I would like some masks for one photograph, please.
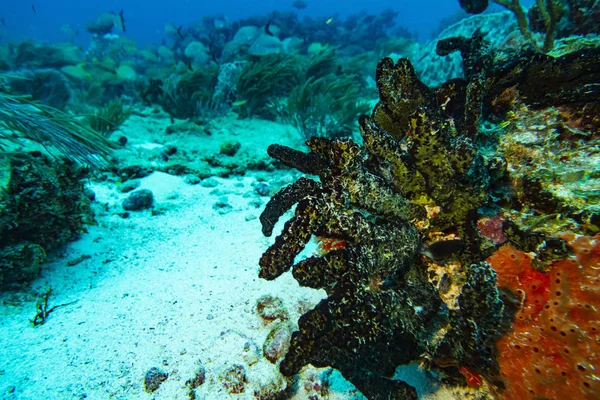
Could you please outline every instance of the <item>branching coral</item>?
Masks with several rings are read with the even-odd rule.
[[[510,10],[514,15],[516,19],[521,33],[525,40],[546,53],[552,50],[556,34],[557,25],[563,12],[562,6],[560,0],[536,0],[536,9],[543,21],[546,30],[543,46],[538,46],[531,29],[527,13],[521,4],[520,0],[492,0],[496,3]],[[478,14],[486,10],[488,6],[488,0],[459,0],[461,7],[469,13]]]

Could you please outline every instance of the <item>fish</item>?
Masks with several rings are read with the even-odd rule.
[[[443,261],[459,253],[464,249],[465,245],[463,239],[452,239],[450,240],[444,240],[432,243],[431,245],[424,247],[421,251],[422,254],[435,261]]]
[[[110,33],[114,29],[119,32],[126,32],[125,20],[124,15],[124,11],[120,11],[119,15],[113,12],[102,13],[98,16],[95,22],[93,22],[86,24],[86,30],[91,33],[101,36]]]
[[[292,3],[292,7],[296,8],[297,9],[306,9],[308,5],[306,1],[302,0],[297,0]]]
[[[246,104],[247,102],[247,100],[241,100],[239,101],[234,102],[233,101],[232,106],[236,107],[240,107]]]
[[[331,24],[329,23],[333,22],[334,18],[332,17],[326,20],[326,24]]]
[[[31,8],[33,12],[37,14],[37,13],[36,9],[35,4],[31,4]]]
[[[269,29],[271,25],[272,21],[273,20],[269,20],[264,29],[265,33],[266,34],[270,36],[275,36]]]
[[[125,11],[121,10],[118,15],[119,18],[115,24],[115,27],[118,29],[122,30],[122,32],[126,32],[126,29],[124,16],[124,12]]]
[[[79,32],[80,31],[76,29],[70,24],[62,24],[60,28],[60,31],[64,34],[71,38],[78,36]]]

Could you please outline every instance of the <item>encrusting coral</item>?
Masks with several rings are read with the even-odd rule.
[[[574,257],[553,262],[548,273],[542,273],[531,266],[531,256],[509,245],[504,246],[488,260],[498,274],[498,285],[517,295],[513,300],[517,309],[513,329],[498,342],[498,361],[503,379],[506,384],[506,396],[512,399],[541,398],[556,399],[568,398],[595,399],[600,393],[599,377],[596,369],[600,362],[597,350],[600,328],[600,315],[596,306],[600,300],[598,292],[600,281],[600,236],[590,237],[570,234],[562,235],[574,252]]]
[[[273,280],[290,269],[300,285],[325,289],[328,297],[299,319],[299,330],[292,334],[290,349],[280,365],[283,375],[294,375],[306,364],[335,367],[365,395],[372,399],[416,399],[416,391],[406,383],[391,379],[398,365],[418,362],[426,367],[440,370],[452,380],[477,385],[485,379],[492,391],[502,391],[508,385],[503,381],[495,342],[509,330],[515,309],[506,305],[506,294],[497,287],[497,273],[486,260],[500,244],[491,244],[477,231],[481,208],[494,205],[488,193],[491,187],[507,184],[498,171],[498,159],[485,160],[479,148],[481,119],[495,97],[512,86],[532,108],[598,100],[598,94],[581,89],[594,84],[600,67],[600,51],[577,52],[557,59],[529,50],[510,58],[492,51],[478,33],[472,38],[450,38],[438,42],[438,54],[460,51],[464,61],[465,79],[454,79],[432,90],[419,81],[409,60],[401,59],[395,64],[387,58],[380,61],[376,72],[380,101],[371,115],[359,119],[364,146],[350,139],[334,140],[315,138],[308,140],[309,154],[276,144],[269,147],[269,154],[284,164],[320,179],[302,178],[279,192],[269,202],[260,218],[265,236],[270,236],[278,219],[297,202],[295,216],[286,223],[281,234],[260,259],[260,277]],[[492,235],[527,245],[554,244],[539,263],[541,268],[569,254],[564,240],[512,229],[506,224],[506,235]],[[324,254],[293,262],[314,235],[331,242]],[[454,275],[441,274],[439,280],[433,269],[454,267]],[[430,258],[420,255],[421,246],[447,240],[425,252]],[[458,287],[453,302],[447,299],[448,288]],[[548,82],[540,87],[531,82]]]

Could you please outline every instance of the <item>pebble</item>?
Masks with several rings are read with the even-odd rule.
[[[232,207],[228,202],[228,198],[224,196],[222,196],[213,205],[213,209],[218,211],[218,212],[222,214],[230,212],[233,208]]]
[[[150,393],[156,391],[164,381],[168,378],[168,374],[153,366],[146,374],[144,380],[145,391]]]
[[[186,184],[195,185],[199,184],[201,181],[201,180],[198,176],[194,175],[187,175],[186,177],[185,175],[184,181]]]
[[[261,196],[268,196],[270,193],[270,186],[268,183],[264,182],[259,182],[255,187],[255,191]]]
[[[138,180],[130,180],[126,182],[125,182],[119,187],[119,191],[122,193],[126,193],[130,192],[134,190],[140,186],[140,181]]]
[[[122,206],[124,210],[133,211],[137,211],[147,209],[153,207],[154,200],[153,193],[148,189],[141,189],[132,192],[127,198],[123,201]]]
[[[219,181],[212,177],[208,177],[210,178],[205,179],[200,182],[200,186],[208,188],[213,188],[219,185]]]
[[[223,143],[222,143],[220,147],[220,154],[223,154],[229,156],[234,156],[239,150],[241,146],[240,142],[236,141],[228,141]]]

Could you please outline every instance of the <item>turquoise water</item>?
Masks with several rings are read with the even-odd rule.
[[[177,0],[169,3],[34,1],[0,5],[0,348],[0,398],[7,399],[482,399],[592,399],[598,397],[600,229],[599,172],[600,95],[599,2],[588,0],[510,3],[475,0],[404,2],[268,1],[199,3]]]

